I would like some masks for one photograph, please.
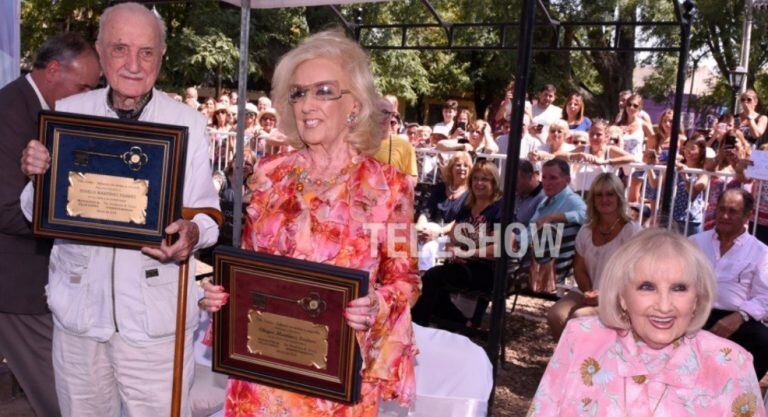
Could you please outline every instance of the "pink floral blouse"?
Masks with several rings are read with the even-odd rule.
[[[410,256],[410,234],[407,228],[413,217],[413,189],[405,175],[366,156],[359,157],[360,162],[322,184],[307,184],[301,174],[308,163],[305,150],[263,158],[256,169],[267,175],[268,183],[253,192],[244,229],[243,248],[317,262],[370,271],[370,288],[375,290],[380,306],[378,318],[370,331],[356,333],[363,357],[363,383],[360,403],[352,406],[306,396],[236,379],[229,380],[224,412],[227,417],[279,416],[284,417],[372,417],[377,414],[379,397],[398,400],[401,404],[409,404],[415,396],[414,359],[416,352],[409,308],[418,296],[418,279],[415,258]],[[386,225],[399,225],[388,232],[382,226]]]
[[[663,349],[655,350],[636,340],[631,333],[624,335],[603,325],[596,316],[570,320],[550,361],[529,409],[528,416],[684,417],[732,416],[737,417],[765,417],[766,415],[750,354],[734,343],[705,331],[699,331],[692,337],[684,337]]]

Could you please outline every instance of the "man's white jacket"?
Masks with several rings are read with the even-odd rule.
[[[76,241],[57,239],[51,253],[49,271],[49,283],[46,288],[48,304],[56,327],[68,333],[105,342],[117,331],[129,343],[140,347],[166,341],[174,337],[179,266],[173,262],[164,264],[135,250],[83,244]],[[175,101],[159,90],[154,90],[152,98],[143,111],[140,120],[188,127],[189,132],[183,194],[183,206],[194,208],[211,207],[219,209],[219,199],[213,186],[211,169],[208,159],[208,141],[205,134],[206,119],[189,106]],[[57,102],[56,109],[60,111],[116,118],[117,114],[108,107],[105,88],[65,98]],[[192,221],[199,227],[199,240],[195,249],[212,246],[218,238],[218,228],[214,220],[203,214],[197,214]],[[193,330],[197,324],[196,293],[193,289],[194,259],[190,259],[190,282],[186,323],[187,331]],[[27,217],[31,218],[34,189],[28,185],[21,197],[21,205]]]

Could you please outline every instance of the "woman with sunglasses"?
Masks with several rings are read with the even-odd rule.
[[[647,138],[652,137],[654,133],[651,127],[639,116],[640,112],[643,108],[643,98],[638,94],[633,94],[627,98],[626,103],[622,111],[618,124],[623,130],[622,140],[624,150],[628,152],[634,156],[636,161],[642,161],[644,158],[643,148]],[[645,171],[637,171],[632,174],[628,199],[630,203],[639,202],[642,184]],[[628,170],[625,170],[625,174],[628,174]]]
[[[340,332],[349,327],[354,331],[363,362],[360,402],[351,405],[292,392],[235,378],[229,379],[224,416],[295,417],[376,417],[380,398],[394,399],[406,406],[415,397],[414,362],[416,351],[410,311],[419,294],[419,281],[408,228],[413,218],[413,189],[406,175],[372,158],[384,135],[385,115],[378,107],[379,101],[366,53],[340,31],[329,30],[312,35],[282,57],[274,72],[271,95],[279,117],[278,127],[296,151],[261,158],[254,172],[253,196],[248,207],[241,247],[249,250],[360,270],[369,272],[368,295],[349,301],[347,305],[327,310],[324,314],[339,314],[338,320],[326,317],[323,322],[329,326],[329,331]],[[223,288],[207,283],[201,305],[209,311],[218,311],[228,300]],[[303,372],[318,372],[314,366],[296,365]]]
[[[738,128],[742,133],[751,146],[759,145],[758,143],[765,132],[768,125],[768,116],[757,113],[758,98],[756,92],[750,89],[744,92],[740,97],[741,111],[738,116],[737,123]]]

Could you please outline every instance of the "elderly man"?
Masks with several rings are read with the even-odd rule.
[[[54,387],[54,380],[51,362],[51,343],[53,323],[46,304],[44,287],[48,280],[48,261],[51,243],[48,239],[34,238],[21,210],[19,197],[29,178],[21,172],[19,156],[29,140],[38,135],[38,114],[40,110],[53,108],[55,102],[70,95],[96,88],[100,73],[96,51],[79,34],[65,33],[46,40],[38,51],[31,73],[12,82],[0,90],[0,152],[2,179],[0,183],[0,278],[0,354],[6,357],[10,368],[20,383],[38,417],[60,415]]]
[[[168,416],[170,409],[178,270],[177,262],[187,259],[194,250],[215,244],[219,229],[211,216],[218,217],[219,202],[213,186],[207,155],[204,118],[189,106],[175,101],[153,87],[158,75],[165,50],[165,26],[162,20],[142,5],[135,3],[122,3],[105,10],[101,17],[96,47],[109,87],[68,98],[57,103],[57,110],[107,117],[188,126],[189,132],[183,200],[184,207],[200,209],[192,220],[177,220],[165,229],[166,233],[179,236],[174,244],[139,251],[105,246],[95,246],[73,241],[56,240],[51,254],[48,293],[48,303],[54,316],[53,361],[57,393],[63,416],[91,417],[146,416]],[[190,415],[187,397],[193,374],[191,347],[192,335],[197,323],[197,307],[194,302],[194,280],[190,280],[190,301],[187,313],[182,415]],[[22,168],[28,174],[42,174],[49,168],[50,160],[47,150],[37,141],[31,141],[23,153]],[[22,198],[25,207],[32,207],[29,186]]]
[[[699,246],[709,259],[715,271],[717,280],[717,290],[714,304],[705,328],[718,335],[738,343],[753,355],[754,365],[758,380],[762,378],[768,370],[768,327],[762,322],[768,319],[768,247],[746,231],[747,224],[754,216],[754,199],[751,194],[740,188],[727,190],[720,195],[717,204],[715,228],[689,237],[693,242]]]

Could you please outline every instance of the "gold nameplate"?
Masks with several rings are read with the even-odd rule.
[[[294,363],[305,366],[310,366],[323,370],[327,368],[328,338],[329,327],[307,321],[285,316],[249,309],[248,322],[247,348],[249,353]]]
[[[146,213],[148,201],[148,195],[149,181],[123,177],[90,173],[83,173],[70,171],[68,175],[67,212],[69,216],[128,223],[133,223],[141,225],[146,224]]]

